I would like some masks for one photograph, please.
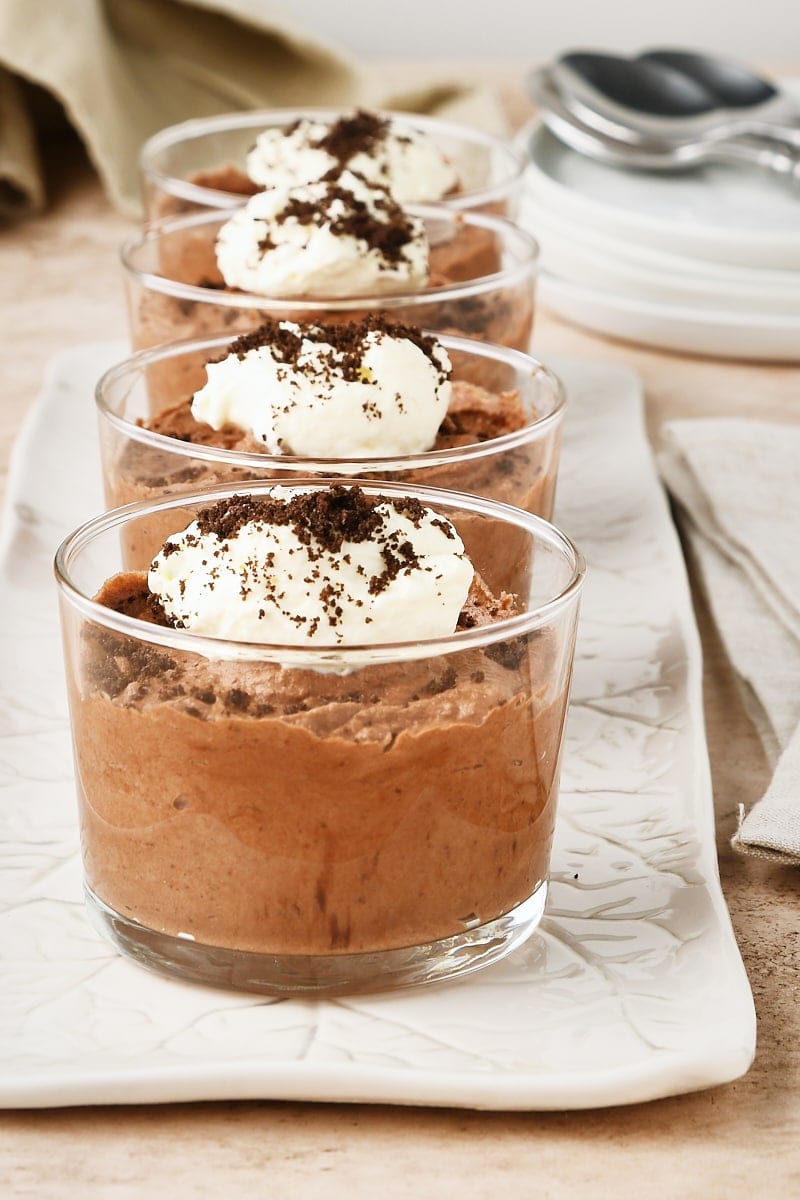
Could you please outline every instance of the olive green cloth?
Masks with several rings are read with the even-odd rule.
[[[367,104],[421,111],[449,111],[466,101],[458,115],[489,127],[497,123],[497,110],[457,80],[403,95],[382,95],[380,82],[339,50],[320,41],[289,18],[274,0],[0,0],[0,215],[26,216],[46,204],[42,97],[55,99],[85,144],[112,204],[130,214],[139,213],[138,154],[144,139],[163,127],[187,119],[242,109]]]

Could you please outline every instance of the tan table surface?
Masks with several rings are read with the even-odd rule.
[[[768,779],[758,740],[743,709],[724,653],[698,596],[696,601],[705,655],[705,695],[722,882],[758,1010],[758,1049],[754,1066],[744,1078],[724,1087],[629,1108],[548,1114],[254,1102],[5,1112],[0,1119],[0,1196],[50,1198],[231,1197],[391,1197],[454,1194],[465,1200],[498,1196],[552,1198],[689,1197],[800,1196],[800,1012],[798,978],[800,872],[738,857],[728,848],[738,803],[751,804]],[[90,339],[126,336],[117,246],[132,225],[110,210],[81,152],[71,145],[52,166],[51,208],[43,218],[0,230],[3,290],[4,377],[0,410],[0,489],[4,486],[11,443],[39,386],[44,362],[62,347]],[[661,422],[673,416],[742,415],[800,422],[800,367],[738,364],[665,354],[593,337],[541,313],[534,343],[539,356],[560,353],[626,363],[639,370],[645,383],[649,431],[655,442]],[[526,112],[513,78],[504,91],[514,118]]]

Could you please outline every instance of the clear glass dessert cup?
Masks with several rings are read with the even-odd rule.
[[[132,348],[141,349],[182,338],[246,333],[269,317],[304,322],[342,322],[362,319],[368,313],[383,312],[388,319],[527,350],[532,334],[539,249],[535,239],[508,220],[479,213],[455,213],[442,206],[427,205],[408,208],[423,220],[431,249],[431,283],[422,290],[347,297],[313,297],[291,300],[252,294],[225,287],[216,263],[215,242],[219,230],[231,213],[207,212],[154,225],[128,239],[122,247]]]
[[[445,491],[384,484],[364,491],[414,496],[469,533],[467,550],[480,573],[483,550],[507,524],[519,531],[518,614],[432,640],[401,640],[388,644],[329,650],[225,641],[142,621],[95,600],[106,581],[124,570],[125,532],[157,511],[174,513],[176,530],[209,504],[237,492],[232,486],[115,510],[84,524],[61,544],[56,562],[73,741],[86,897],[91,920],[118,949],[156,971],[206,984],[274,993],[337,993],[439,981],[463,975],[506,956],[535,930],[544,906],[583,568],[581,554],[555,527],[513,507]],[[256,496],[270,489],[254,483],[246,490]]]
[[[206,381],[205,364],[224,355],[231,343],[230,337],[175,343],[139,353],[110,369],[99,381],[96,392],[105,495],[108,508],[224,482],[258,479],[289,482],[296,476],[342,476],[448,488],[506,502],[550,520],[553,510],[565,400],[564,386],[555,374],[536,360],[517,351],[460,338],[440,336],[453,364],[453,393],[466,407],[460,418],[463,426],[472,417],[479,427],[471,442],[412,455],[341,459],[319,459],[227,448],[230,439],[203,426],[203,444],[187,440],[187,425],[200,429],[190,416],[189,399]],[[145,568],[170,532],[168,511],[139,521],[126,532],[127,566]],[[481,441],[478,436],[487,419],[482,405],[491,401],[495,407],[490,419],[502,428],[504,411],[524,418],[524,425]],[[509,527],[493,546],[498,578],[503,564],[514,565],[513,532]],[[504,583],[513,590],[513,579]]]
[[[145,218],[147,222],[207,209],[226,209],[237,206],[255,185],[250,185],[245,172],[245,157],[262,130],[287,127],[301,118],[333,122],[349,109],[310,108],[239,112],[192,120],[163,129],[145,142],[140,155],[140,171]],[[441,151],[458,173],[460,188],[442,201],[453,209],[491,212],[514,218],[518,208],[526,159],[524,154],[507,141],[454,122],[408,113],[382,112],[383,116],[396,120],[427,136]]]

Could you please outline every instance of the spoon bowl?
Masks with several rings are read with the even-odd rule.
[[[660,49],[641,53],[635,61],[661,65],[680,72],[686,78],[707,89],[726,108],[753,108],[777,97],[779,93],[775,86],[743,65],[698,52],[667,49]]]
[[[726,142],[749,134],[800,147],[800,111],[790,98],[761,77],[736,64],[693,52],[673,50],[652,50],[634,58],[578,50],[564,55],[552,67],[553,78],[566,104],[583,123],[625,141],[637,142],[642,137],[672,138],[679,141],[704,139]]]
[[[565,55],[548,68],[550,81],[559,94],[561,102],[573,115],[577,121],[601,134],[643,149],[656,137],[661,144],[667,135],[672,138],[677,118],[704,116],[714,112],[715,101],[705,88],[675,71],[657,64],[638,62],[617,55],[576,52]],[[697,140],[697,134],[693,131],[691,140]]]
[[[653,116],[680,117],[700,115],[712,112],[717,106],[717,100],[707,87],[679,70],[657,61],[627,58],[605,53],[573,52],[564,55],[553,65],[553,76],[558,86],[584,101],[600,113],[598,96],[624,109]]]

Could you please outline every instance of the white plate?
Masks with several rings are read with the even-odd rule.
[[[627,241],[689,257],[762,269],[800,271],[800,192],[785,180],[754,167],[715,164],[680,173],[662,173],[627,170],[601,164],[565,146],[538,122],[533,122],[521,139],[527,143],[531,161],[525,176],[525,187],[536,200],[564,218]]]
[[[622,367],[560,363],[571,396],[565,428],[559,520],[584,548],[589,561],[548,910],[539,932],[508,960],[460,983],[390,995],[317,1002],[238,995],[162,979],[117,956],[92,930],[82,910],[74,793],[50,557],[64,531],[94,511],[100,499],[91,387],[101,370],[124,352],[121,346],[77,349],[60,357],[15,453],[0,577],[0,703],[5,735],[0,743],[0,773],[5,785],[0,817],[0,1062],[0,1104],[32,1106],[248,1098],[291,1098],[516,1109],[582,1108],[638,1101],[723,1083],[745,1072],[753,1056],[755,1030],[753,1004],[718,882],[709,773],[703,730],[700,653],[680,551],[643,433],[641,397],[636,377]]]
[[[769,272],[702,262],[631,244],[563,219],[526,194],[521,205],[520,223],[534,234],[540,245],[542,269],[557,278],[596,289],[606,289],[631,298],[708,310],[756,313],[762,316],[800,317],[800,276],[790,272]]]
[[[733,310],[695,308],[690,305],[671,304],[573,283],[543,271],[539,278],[539,296],[542,305],[558,315],[596,333],[679,352],[743,360],[789,362],[800,362],[800,315],[770,314]]]

